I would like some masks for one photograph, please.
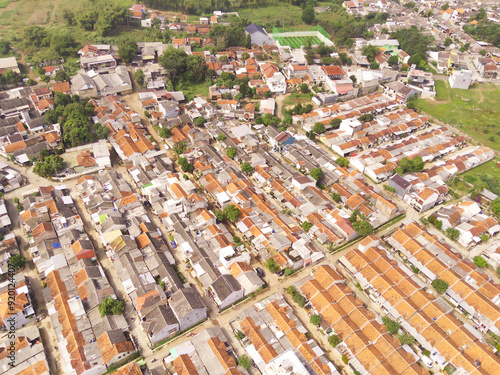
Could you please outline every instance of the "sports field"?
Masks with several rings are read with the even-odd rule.
[[[322,42],[321,41],[318,37],[314,36],[303,36],[299,37],[277,37],[273,39],[277,40],[283,47],[285,45],[295,49],[299,48],[304,45],[308,40],[310,45],[320,44]]]

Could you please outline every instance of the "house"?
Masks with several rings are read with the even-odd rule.
[[[286,132],[280,132],[282,133],[278,133],[275,137],[271,137],[269,140],[270,144],[273,149],[277,151],[281,151],[283,150],[285,146],[295,143],[295,137],[293,137],[290,133]]]
[[[286,80],[285,76],[281,73],[276,65],[271,63],[266,63],[261,66],[261,70],[263,75],[264,80],[272,93],[284,94],[286,91]]]
[[[0,75],[4,73],[5,71],[10,70],[20,75],[20,71],[15,57],[7,57],[5,58],[1,58],[0,61]]]
[[[412,193],[411,196],[410,205],[414,208],[419,212],[423,212],[435,206],[438,201],[440,195],[437,190],[431,188],[425,187],[423,190],[417,193]]]
[[[448,80],[451,88],[454,89],[463,89],[467,90],[472,83],[473,81],[473,72],[468,70],[453,70],[452,74],[450,75]]]
[[[182,331],[206,319],[207,317],[207,309],[196,290],[190,287],[186,288],[181,288],[174,292],[171,298],[170,306],[179,323],[179,329]]]
[[[235,303],[244,297],[244,290],[234,277],[230,274],[225,274],[218,277],[210,286],[209,294],[216,304],[220,311],[227,307]]]
[[[347,76],[344,70],[339,66],[322,66],[321,68],[324,73],[332,80],[342,80],[347,78]]]
[[[308,187],[312,187],[316,186],[316,180],[315,180],[309,176],[297,176],[292,179],[292,185],[296,190],[300,192],[301,191]]]
[[[387,185],[395,189],[395,193],[401,198],[403,198],[411,192],[411,188],[412,186],[410,182],[408,181],[403,177],[396,173],[388,179]]]
[[[35,312],[31,303],[30,292],[25,280],[20,276],[16,276],[13,281],[9,280],[6,280],[0,283],[0,326],[8,330],[12,330],[13,327],[16,330],[29,323],[35,315]]]
[[[103,358],[103,363],[107,366],[111,365],[122,360],[132,354],[135,350],[134,346],[131,341],[127,340],[124,333],[121,329],[114,329],[104,332],[97,340],[98,346]]]
[[[80,70],[71,80],[72,92],[73,92],[83,98],[96,97],[97,95],[97,85],[84,70]]]
[[[419,91],[412,88],[406,85],[399,81],[392,81],[394,82],[389,82],[385,84],[386,93],[391,99],[395,100],[399,103],[406,103],[409,98],[416,94],[418,95]]]
[[[244,294],[247,295],[254,292],[263,286],[264,282],[248,264],[244,262],[235,262],[229,266],[229,270],[231,274],[244,289]]]
[[[56,83],[54,83],[51,85],[53,93],[57,92],[60,92],[64,94],[71,95],[71,88],[69,82],[60,82]]]
[[[93,156],[96,163],[99,168],[110,168],[111,166],[110,152],[108,147],[108,143],[104,140],[100,140],[100,141],[93,144]]]
[[[245,28],[245,36],[250,35],[251,39],[251,43],[260,46],[267,44],[274,45],[274,39],[270,38],[265,29],[260,26],[259,26],[254,23],[252,23]]]
[[[160,342],[173,335],[179,331],[179,323],[171,308],[166,305],[157,305],[143,316],[141,324],[142,327],[152,344],[155,345]]]

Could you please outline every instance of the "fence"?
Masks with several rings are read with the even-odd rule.
[[[330,39],[329,34],[320,26],[315,26],[317,27],[302,30],[295,28],[281,28],[273,27],[272,38],[276,40],[279,38],[290,38],[311,37],[315,37],[328,46],[333,46],[334,44]]]

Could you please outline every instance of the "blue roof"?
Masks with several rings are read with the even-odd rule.
[[[266,31],[260,26],[259,26],[254,23],[253,23],[249,25],[245,28],[245,31],[249,33],[249,34],[253,34],[257,32],[260,32],[267,35]]]
[[[60,243],[54,243],[53,246],[53,248],[60,248],[61,247]]]

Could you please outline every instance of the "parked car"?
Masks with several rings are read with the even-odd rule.
[[[255,270],[259,277],[261,277],[261,278],[265,276],[265,274],[263,270],[259,267],[258,266]]]
[[[278,274],[276,275],[280,276],[280,277],[284,275],[285,271],[285,269],[282,269],[276,273]]]
[[[173,249],[175,249],[177,246],[175,241],[171,241],[170,243],[171,243]]]

